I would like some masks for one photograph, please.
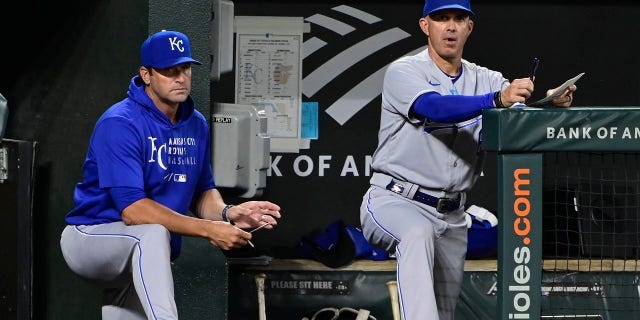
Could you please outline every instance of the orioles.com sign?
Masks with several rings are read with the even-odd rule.
[[[540,315],[542,264],[542,229],[542,154],[521,154],[499,155],[500,177],[500,197],[501,207],[499,213],[499,218],[501,222],[499,246],[500,250],[499,269],[499,301],[501,320],[512,319],[539,319]]]
[[[530,283],[532,279],[532,274],[530,265],[531,261],[531,251],[529,246],[531,245],[531,221],[529,217],[531,213],[531,204],[530,200],[531,192],[531,182],[530,178],[531,172],[529,168],[520,168],[513,171],[514,182],[513,185],[513,194],[514,198],[512,212],[514,216],[513,231],[515,238],[520,240],[513,249],[512,257],[514,265],[511,282],[508,289],[512,297],[513,309],[518,312],[509,313],[509,319],[530,319],[531,297],[531,288]]]

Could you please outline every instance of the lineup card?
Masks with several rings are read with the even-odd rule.
[[[572,78],[566,81],[551,94],[548,96],[542,99],[526,105],[529,107],[543,107],[547,104],[551,102],[555,97],[559,96],[569,87],[578,81],[585,73],[583,72]]]
[[[253,105],[266,114],[267,122],[267,132],[270,137],[271,151],[280,152],[295,152],[299,151],[301,137],[301,113],[302,45],[303,21],[301,17],[250,17],[236,16],[236,88],[235,103],[240,104],[246,104]]]

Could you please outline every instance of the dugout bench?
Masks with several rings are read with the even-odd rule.
[[[305,259],[274,259],[267,266],[231,264],[229,268],[229,320],[248,320],[259,319],[259,302],[256,281],[257,276],[264,275],[264,290],[266,319],[291,320],[300,320],[305,316],[309,318],[314,312],[327,307],[340,308],[367,309],[379,320],[394,320],[390,295],[387,285],[389,281],[395,281],[396,260],[379,261],[359,260],[340,268],[329,268],[317,261]],[[625,286],[610,293],[612,298],[600,297],[600,302],[595,304],[586,292],[596,283],[637,283],[638,270],[634,266],[619,260],[592,261],[583,259],[544,259],[542,263],[541,293],[549,298],[539,304],[541,312],[550,313],[550,309],[563,309],[564,314],[572,317],[543,317],[530,319],[586,320],[619,319],[633,319],[637,311],[630,310],[623,300],[615,299],[616,295],[638,296],[633,286]],[[497,319],[498,293],[498,261],[494,259],[466,260],[462,289],[456,312],[456,320],[476,320]],[[618,309],[604,317],[574,317],[587,308]],[[566,283],[554,284],[558,274],[552,270],[570,270],[563,278]],[[568,293],[563,295],[548,293],[553,290]]]
[[[229,294],[229,320],[259,319],[258,291],[255,280],[257,276],[264,275],[264,294],[267,319],[290,320],[300,320],[305,316],[310,319],[314,312],[327,307],[341,308],[366,309],[378,320],[394,320],[388,282],[395,281],[396,260],[375,261],[367,260],[356,260],[350,264],[339,268],[330,268],[317,261],[308,259],[274,259],[265,265],[254,265],[238,263],[230,263]],[[458,308],[459,319],[491,319],[495,312],[496,300],[495,289],[497,260],[467,260],[462,294]]]

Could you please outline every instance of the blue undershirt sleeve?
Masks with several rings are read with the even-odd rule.
[[[470,96],[458,95],[441,95],[435,92],[427,92],[418,97],[413,104],[411,109],[414,115],[419,117],[428,119],[440,123],[456,123],[468,120],[481,115],[483,109],[494,108],[493,101],[494,91],[483,95]]]
[[[120,212],[133,203],[137,201],[146,197],[145,193],[142,189],[131,187],[112,187],[108,189],[114,204],[118,210]]]

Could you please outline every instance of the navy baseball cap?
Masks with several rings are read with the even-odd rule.
[[[426,0],[425,5],[423,11],[423,18],[434,12],[446,9],[457,9],[462,10],[466,12],[473,17],[474,13],[471,9],[470,0]]]
[[[189,39],[185,34],[175,31],[163,30],[152,35],[144,41],[141,47],[141,60],[142,66],[150,66],[157,69],[162,69],[172,67],[179,64],[186,63],[193,63],[201,66],[201,63],[191,57],[190,43]]]

